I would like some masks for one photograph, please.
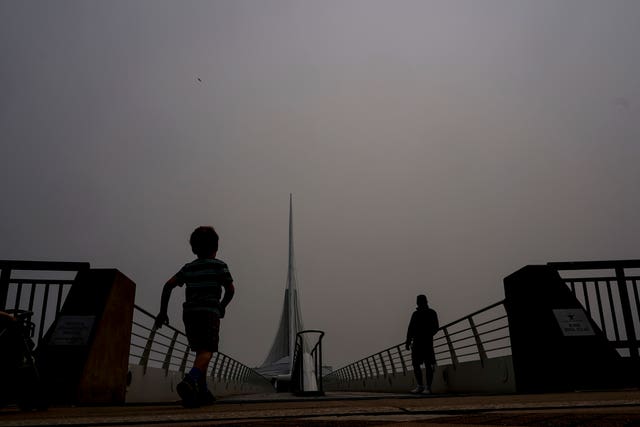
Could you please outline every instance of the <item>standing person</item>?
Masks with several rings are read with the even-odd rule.
[[[407,350],[411,349],[412,363],[417,384],[417,387],[410,392],[416,394],[424,393],[430,394],[436,362],[433,344],[433,337],[439,329],[439,324],[437,314],[433,309],[429,308],[426,295],[418,295],[416,300],[417,304],[417,308],[413,313],[408,327],[407,336],[405,344]],[[425,388],[423,381],[421,367],[424,362],[425,366],[427,387]]]
[[[170,278],[164,286],[161,298],[161,307],[154,326],[158,328],[169,324],[167,309],[171,293],[174,288],[186,284],[185,299],[183,306],[183,321],[189,346],[196,354],[193,367],[176,388],[185,407],[196,407],[213,403],[216,399],[207,387],[206,380],[207,369],[214,352],[218,352],[220,319],[224,318],[226,307],[232,299],[235,291],[232,278],[227,266],[223,261],[216,259],[219,237],[212,226],[200,226],[193,231],[189,241],[193,252],[198,259],[184,265],[177,274]]]

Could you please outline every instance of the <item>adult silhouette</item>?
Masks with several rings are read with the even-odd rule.
[[[427,394],[431,393],[431,389],[436,362],[433,344],[433,337],[439,329],[439,325],[437,313],[428,306],[427,296],[420,294],[416,298],[417,308],[413,313],[408,327],[405,345],[407,350],[411,350],[412,362],[417,385],[415,389],[411,390],[411,393],[418,394],[423,393]],[[424,384],[421,369],[422,363],[425,365],[426,373],[426,388]]]

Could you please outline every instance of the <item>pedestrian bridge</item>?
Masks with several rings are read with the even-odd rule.
[[[433,391],[437,393],[503,393],[564,391],[639,386],[640,301],[638,287],[640,260],[614,261],[559,263],[525,267],[504,278],[505,298],[440,328],[434,340],[437,362]],[[92,269],[89,264],[21,261],[0,261],[0,307],[33,311],[34,338],[45,375],[54,384],[59,385],[56,399],[83,403],[123,403],[176,401],[175,386],[194,361],[183,332],[171,326],[157,330],[153,328],[154,316],[133,302],[135,286],[126,276],[114,269]],[[299,355],[295,363],[302,372],[312,372],[319,391],[405,392],[414,385],[410,354],[400,342],[322,376],[322,348],[319,340],[303,364]],[[229,355],[216,353],[207,374],[213,393],[219,396],[275,392],[270,380]],[[296,391],[305,393],[304,375],[298,375]]]

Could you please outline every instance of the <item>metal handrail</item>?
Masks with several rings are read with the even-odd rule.
[[[63,303],[68,291],[75,282],[79,273],[90,268],[90,264],[86,262],[61,262],[39,261],[5,260],[0,260],[0,309],[22,309],[34,312],[33,321],[36,326],[36,330],[34,338],[36,346],[40,343],[47,329],[53,322],[60,312]],[[34,272],[76,272],[73,278],[65,279],[11,277],[15,271]],[[24,301],[23,294],[28,296],[28,301]],[[53,311],[48,308],[54,306]]]
[[[564,282],[591,318],[603,332],[613,347],[617,349],[622,357],[628,357],[636,361],[640,360],[640,326],[633,316],[640,310],[640,296],[638,290],[638,284],[640,277],[636,274],[626,274],[626,269],[640,269],[640,260],[615,260],[609,261],[558,262],[546,264],[560,273],[573,271],[584,272],[592,270],[607,270],[612,271],[610,275],[599,274],[593,277],[563,277]]]
[[[640,269],[640,260],[618,260],[610,261],[547,263],[558,271],[612,270],[610,277],[597,272],[595,277],[568,277],[562,278],[588,314],[601,328],[613,346],[618,349],[621,356],[640,360],[640,321],[637,314],[640,309],[640,275],[627,269]],[[507,314],[475,323],[474,317],[505,304],[502,300],[441,327],[434,342],[437,364],[452,365],[454,369],[461,359],[474,358],[484,364],[484,360],[499,352],[508,355],[511,351]],[[406,367],[410,360],[410,353],[404,349],[401,343],[351,363],[329,374],[325,378],[336,378],[342,380],[358,380],[370,377],[380,377],[380,366],[384,376],[400,373],[406,374]],[[497,322],[505,322],[503,326],[496,326]],[[467,326],[457,330],[460,325]]]
[[[85,262],[62,262],[6,260],[0,260],[0,309],[23,309],[34,313],[33,320],[36,326],[34,339],[37,345],[58,316],[71,288],[76,282],[80,273],[90,269],[90,264]],[[135,304],[129,353],[129,361],[142,366],[145,372],[149,366],[163,369],[166,375],[171,371],[184,373],[189,362],[193,362],[194,356],[189,350],[186,338],[183,332],[170,325],[164,326],[162,331],[154,330],[155,316]],[[223,353],[216,353],[214,367],[209,369],[208,374],[217,377],[219,381],[241,383],[249,382],[255,385],[259,383],[269,385],[268,380],[247,366]],[[38,278],[42,276],[50,276],[50,278]],[[66,279],[60,277],[73,276]]]
[[[475,357],[484,364],[484,360],[492,357],[486,354],[501,351],[509,354],[510,346],[508,324],[486,330],[480,330],[483,326],[491,325],[501,321],[507,322],[507,316],[502,314],[475,324],[472,318],[500,307],[504,310],[504,300],[502,300],[445,325],[439,329],[434,340],[434,348],[446,347],[444,350],[436,352],[436,360],[437,364],[451,365],[455,368],[461,358]],[[411,366],[410,352],[404,349],[404,343],[400,343],[358,360],[332,372],[325,377],[327,379],[336,378],[344,380],[358,380],[371,377],[380,377],[380,370],[384,376],[400,373],[407,375],[407,366]],[[487,344],[501,341],[508,343],[502,346],[487,348]],[[451,336],[470,332],[468,336],[452,340]],[[470,325],[462,329],[450,332],[449,329],[466,325]],[[460,351],[475,347],[474,351],[461,353]],[[503,333],[497,337],[487,335],[496,333]]]
[[[583,261],[561,262],[550,262],[546,264],[558,270],[599,270],[621,268],[640,268],[640,260],[636,259],[630,260],[615,260],[593,261]]]
[[[185,333],[171,325],[162,326],[172,332],[168,335],[148,325],[154,325],[156,317],[149,312],[134,304],[134,318],[139,317],[133,323],[132,338],[130,356],[130,363],[142,366],[144,371],[151,367],[163,369],[166,376],[171,371],[185,373],[187,365],[193,363],[194,357],[188,346]],[[241,383],[252,381],[268,382],[267,379],[252,369],[233,358],[221,352],[217,352],[214,357],[214,363],[210,364],[207,375],[215,378],[219,381]],[[133,349],[143,350],[141,354],[137,354]],[[139,330],[149,332],[145,334]]]
[[[90,268],[90,264],[87,262],[69,262],[47,261],[10,260],[0,260],[0,270],[4,270],[6,269],[13,270],[36,271],[79,271]]]

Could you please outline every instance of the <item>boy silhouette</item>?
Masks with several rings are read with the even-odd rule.
[[[219,237],[212,226],[200,226],[193,231],[189,241],[193,252],[198,258],[184,265],[179,272],[169,279],[163,287],[160,311],[153,327],[160,328],[165,324],[169,324],[167,309],[172,290],[176,287],[186,285],[185,298],[183,305],[183,321],[189,346],[196,354],[193,367],[176,388],[184,407],[196,407],[213,403],[216,399],[207,387],[206,380],[207,369],[214,352],[218,351],[220,320],[224,317],[226,308],[233,297],[235,291],[232,278],[226,264],[216,258]]]

